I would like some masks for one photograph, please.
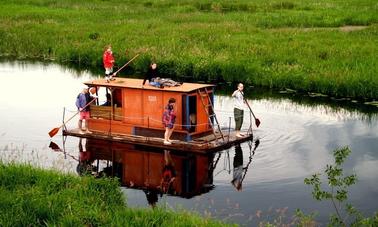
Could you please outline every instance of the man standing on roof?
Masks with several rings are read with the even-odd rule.
[[[107,45],[103,54],[103,63],[105,70],[105,78],[108,83],[109,81],[110,80],[114,80],[113,76],[116,76],[116,74],[113,74],[113,68],[115,60],[113,55],[111,45]]]

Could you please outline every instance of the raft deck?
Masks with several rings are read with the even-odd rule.
[[[218,151],[226,149],[232,147],[233,145],[241,143],[252,139],[254,134],[249,134],[242,137],[236,137],[236,133],[233,131],[229,133],[228,132],[223,132],[224,138],[224,142],[220,133],[216,133],[217,139],[212,134],[195,139],[192,141],[188,141],[172,140],[172,144],[168,145],[164,145],[163,138],[142,136],[125,134],[115,133],[108,134],[98,131],[84,132],[78,129],[72,129],[68,130],[63,130],[63,136],[72,136],[82,138],[99,139],[109,141],[119,142],[129,144],[139,145],[156,148],[173,150],[185,152],[185,151],[199,153],[209,153]]]

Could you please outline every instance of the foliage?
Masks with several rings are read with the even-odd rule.
[[[374,226],[378,225],[378,212],[372,217],[365,218],[357,209],[350,204],[346,202],[348,197],[348,188],[357,182],[357,177],[355,174],[344,176],[342,165],[345,161],[345,160],[351,152],[348,146],[334,150],[333,155],[335,159],[334,165],[327,165],[325,172],[328,182],[328,189],[323,189],[319,173],[313,175],[309,178],[305,178],[304,183],[313,186],[312,196],[318,201],[327,200],[331,200],[331,201],[336,213],[330,215],[330,226]],[[303,217],[303,212],[297,211],[298,216]]]
[[[378,50],[377,40],[378,22],[375,0],[317,1],[286,0],[229,1],[223,0],[167,1],[155,0],[106,0],[83,1],[63,0],[9,0],[0,2],[0,57],[16,59],[36,59],[77,65],[87,68],[96,68],[102,71],[102,52],[105,44],[112,43],[118,68],[138,52],[144,53],[122,72],[122,74],[144,74],[150,61],[157,61],[162,75],[187,80],[243,82],[257,86],[280,89],[287,88],[303,91],[316,92],[336,96],[378,99],[378,61],[376,57]]]
[[[43,170],[28,165],[12,164],[3,164],[0,160],[0,226],[112,226],[221,226],[224,224],[213,220],[201,218],[196,215],[184,212],[178,213],[163,209],[131,209],[126,206],[124,197],[121,191],[117,180],[104,178],[96,179],[89,176],[81,177],[61,174],[55,171]]]

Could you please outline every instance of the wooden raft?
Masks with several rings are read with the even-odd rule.
[[[108,134],[99,131],[83,132],[78,129],[72,129],[68,130],[63,130],[63,136],[71,136],[83,138],[97,139],[109,141],[119,142],[129,144],[140,145],[150,147],[180,151],[186,152],[184,151],[199,153],[209,153],[218,151],[226,149],[232,147],[233,145],[241,143],[249,140],[253,138],[253,134],[246,135],[241,138],[235,136],[235,132],[230,132],[229,136],[227,131],[222,133],[225,139],[224,143],[220,134],[216,132],[217,138],[216,140],[213,134],[201,137],[189,142],[177,140],[173,140],[171,145],[163,145],[163,138],[149,137],[134,135],[114,133]]]

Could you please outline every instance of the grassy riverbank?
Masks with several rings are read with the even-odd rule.
[[[103,47],[111,42],[115,53],[118,67],[138,52],[144,52],[125,73],[143,73],[151,60],[158,61],[162,75],[189,80],[210,80],[241,81],[258,86],[282,89],[287,88],[303,91],[317,92],[335,96],[347,96],[357,98],[378,98],[378,59],[375,55],[378,51],[378,6],[375,0],[311,0],[307,1],[293,0],[222,1],[175,1],[171,0],[163,1],[154,0],[128,1],[112,0],[108,1],[38,0],[11,0],[0,2],[0,57],[6,58],[52,60],[65,64],[79,64],[85,67],[96,67],[102,70],[101,61]]]
[[[110,179],[95,179],[91,177],[84,177],[80,178],[72,175],[65,175],[52,171],[38,169],[27,165],[6,164],[0,163],[0,226],[37,226],[41,225],[54,226],[226,226],[213,220],[205,219],[195,215],[183,212],[179,213],[167,210],[159,209],[128,209],[124,201],[125,200],[117,182]]]

